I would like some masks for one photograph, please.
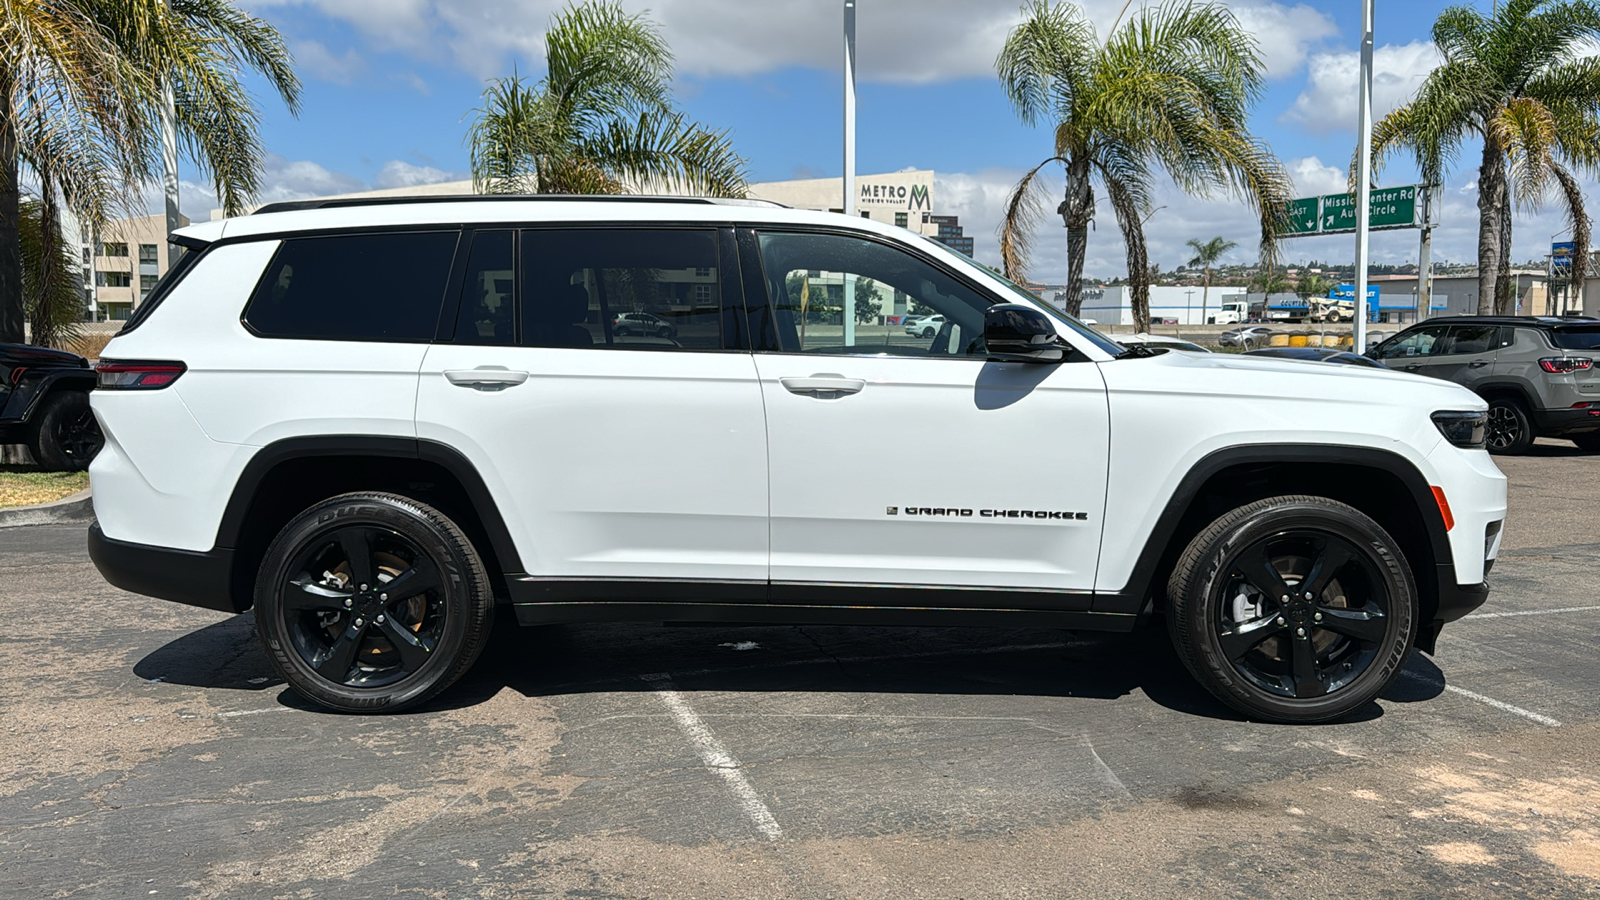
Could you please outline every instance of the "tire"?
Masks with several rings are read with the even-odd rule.
[[[1339,719],[1371,702],[1398,676],[1417,633],[1418,599],[1412,572],[1395,541],[1375,521],[1348,505],[1318,496],[1277,496],[1226,512],[1196,536],[1184,551],[1168,583],[1168,626],[1177,653],[1194,677],[1217,698],[1252,718],[1285,723],[1314,723]],[[1314,578],[1313,599],[1308,601],[1300,588]]]
[[[1511,398],[1494,398],[1490,402],[1487,436],[1487,447],[1491,453],[1499,455],[1519,455],[1525,453],[1532,446],[1535,436],[1530,418],[1521,401]]]
[[[35,459],[43,469],[58,471],[81,471],[87,468],[104,444],[104,437],[91,409],[87,392],[69,390],[54,393],[46,397],[34,419],[28,443]]]
[[[1578,448],[1590,452],[1600,452],[1600,432],[1591,432],[1593,433],[1582,434],[1571,436],[1570,439]]]
[[[671,331],[668,327],[663,327],[658,330],[658,337],[665,338],[671,338]]]
[[[403,496],[384,493],[351,493],[330,498],[304,511],[281,530],[269,546],[258,573],[254,592],[258,630],[268,655],[288,683],[310,701],[336,712],[396,712],[422,704],[446,689],[472,666],[486,643],[493,621],[494,603],[490,580],[480,557],[460,528],[440,511]],[[387,586],[408,578],[423,591],[391,599]],[[350,562],[365,557],[367,573]]]
[[[936,335],[936,330],[932,328],[926,328],[921,332],[921,337],[926,338],[932,338]]]

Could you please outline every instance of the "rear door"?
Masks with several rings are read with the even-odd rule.
[[[1496,356],[1504,327],[1493,324],[1457,324],[1450,326],[1442,346],[1442,352],[1436,352],[1426,361],[1424,374],[1453,381],[1473,389],[1493,377]]]
[[[769,231],[744,235],[747,293],[768,424],[773,597],[886,605],[908,602],[904,593],[865,589],[897,586],[1028,589],[1041,593],[1002,601],[983,591],[938,592],[937,605],[1014,603],[1044,608],[1087,608],[1095,574],[1105,501],[1109,429],[1106,390],[1097,366],[1087,361],[1050,365],[989,362],[982,345],[983,310],[1006,299],[990,295],[923,256],[864,234]],[[933,335],[880,323],[882,312],[916,304],[936,312]]]
[[[500,506],[526,569],[543,596],[624,596],[626,582],[694,581],[706,586],[694,596],[707,598],[718,581],[740,599],[761,599],[767,575],[767,477],[762,395],[734,307],[723,304],[729,279],[717,228],[572,227],[476,232],[449,343],[432,346],[422,366],[418,396],[417,436],[455,446],[476,465]],[[612,324],[625,313],[651,313],[677,326],[676,337],[617,333]]]

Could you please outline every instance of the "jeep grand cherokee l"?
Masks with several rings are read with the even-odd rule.
[[[1299,722],[1333,719],[1371,701],[1398,673],[1412,645],[1431,650],[1442,625],[1482,603],[1506,508],[1506,483],[1483,448],[1486,403],[1456,384],[1375,369],[1123,348],[941,244],[872,221],[755,203],[655,198],[475,198],[291,204],[181,230],[182,270],[105,349],[93,402],[107,441],[91,470],[98,523],[89,533],[91,556],[110,582],[132,591],[238,614],[252,608],[266,651],[294,689],[332,710],[393,711],[426,702],[473,665],[501,603],[524,624],[633,620],[1023,625],[1127,631],[1160,616],[1189,670],[1216,696],[1254,717]],[[889,339],[894,326],[803,321],[807,278],[836,284],[865,279],[943,318],[929,342]],[[673,341],[616,340],[616,311],[653,311],[677,325]],[[908,465],[941,477],[903,479]]]

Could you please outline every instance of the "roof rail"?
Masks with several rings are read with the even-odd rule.
[[[334,208],[458,202],[613,202],[755,206],[786,208],[783,204],[765,200],[736,198],[719,198],[661,195],[516,194],[467,194],[463,195],[440,195],[332,198],[314,199],[268,203],[255,210],[252,215]]]

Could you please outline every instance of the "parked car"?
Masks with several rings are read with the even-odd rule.
[[[85,358],[66,351],[16,344],[0,344],[0,444],[26,444],[39,466],[49,470],[84,470],[102,446],[103,437],[90,407],[89,394],[97,381]]]
[[[613,333],[620,336],[636,335],[669,338],[677,336],[677,327],[669,321],[650,313],[649,312],[621,313],[613,319]]]
[[[1260,325],[1247,325],[1222,331],[1218,337],[1218,345],[1224,347],[1253,347],[1265,343],[1273,332],[1272,328]]]
[[[1448,380],[1469,388],[1489,402],[1488,447],[1492,453],[1513,454],[1525,453],[1537,437],[1566,438],[1583,450],[1600,450],[1600,322],[1579,317],[1498,317],[1460,316],[1431,319],[1409,328],[1376,346],[1368,355],[1390,368]]]
[[[1249,356],[1278,358],[1351,365],[1373,368],[1385,368],[1382,364],[1363,356],[1346,351],[1330,348],[1294,347],[1271,347],[1247,351],[1244,355]]]
[[[905,334],[927,338],[933,338],[944,324],[946,320],[943,315],[933,314],[909,318],[904,325]]]
[[[267,655],[297,693],[332,710],[379,712],[411,708],[442,692],[475,662],[502,602],[525,624],[593,621],[937,623],[1127,631],[1162,620],[1187,668],[1216,696],[1252,717],[1300,723],[1339,718],[1369,703],[1398,675],[1413,645],[1432,652],[1441,627],[1483,603],[1506,509],[1506,482],[1481,449],[1487,404],[1459,385],[1376,372],[1216,354],[1131,352],[965,257],[888,223],[751,202],[623,197],[432,197],[272,204],[252,216],[188,226],[173,235],[190,253],[104,350],[92,403],[109,436],[95,463],[90,555],[109,581],[131,591],[253,617]],[[792,285],[818,270],[871,279],[944,318],[933,341],[887,345],[881,334],[808,327]],[[606,342],[604,308],[637,309],[661,284],[619,276],[638,269],[695,274],[715,303],[681,316],[678,342],[642,348]],[[459,328],[504,299],[485,271],[513,278],[516,334]],[[903,459],[942,477],[840,478],[839,461]]]
[[[1112,339],[1125,347],[1137,344],[1153,349],[1163,349],[1207,353],[1212,352],[1201,345],[1170,336],[1139,333],[1126,335],[1115,335]]]

